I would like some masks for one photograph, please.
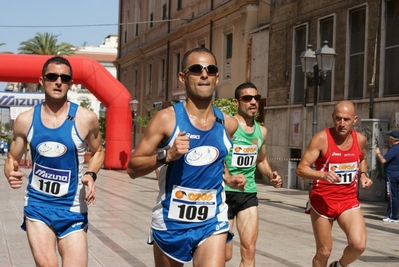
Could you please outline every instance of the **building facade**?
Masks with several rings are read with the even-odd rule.
[[[90,45],[86,46],[78,47],[76,51],[72,56],[77,56],[89,58],[98,62],[106,69],[108,70],[113,77],[117,78],[117,73],[115,65],[113,63],[117,56],[118,40],[118,36],[115,34],[111,34],[106,37],[101,45],[97,46]],[[74,84],[68,93],[68,99],[73,102],[79,104],[83,101],[90,101],[90,107],[100,118],[100,111],[106,109],[97,98],[87,89],[83,85],[79,84]]]
[[[396,129],[399,118],[399,30],[399,0],[356,0],[352,1],[322,0],[311,1],[287,0],[147,0],[120,0],[118,57],[115,62],[118,78],[139,102],[138,115],[147,115],[153,104],[184,99],[186,90],[178,83],[177,76],[183,54],[194,47],[203,46],[209,49],[215,54],[220,71],[220,83],[215,98],[233,98],[236,86],[248,80],[256,84],[263,98],[261,102],[261,114],[268,129],[267,152],[272,168],[278,170],[284,180],[284,187],[306,189],[310,188],[308,182],[295,176],[295,168],[312,135],[312,125],[319,131],[332,125],[331,115],[334,106],[339,100],[348,99],[355,103],[359,120],[356,129],[365,132],[361,119],[375,119],[388,120],[388,129]],[[325,39],[337,54],[333,70],[326,78],[325,83],[318,87],[317,103],[313,98],[315,87],[308,86],[300,65],[300,56],[306,49],[308,44],[312,44],[314,50],[322,46]],[[145,129],[139,127],[137,137],[139,141]]]

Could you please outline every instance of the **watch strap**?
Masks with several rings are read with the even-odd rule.
[[[95,172],[91,171],[86,171],[84,175],[90,175],[93,179],[95,182],[97,178],[97,174]]]
[[[166,163],[167,149],[163,149],[157,152],[157,161],[163,164],[165,164]]]

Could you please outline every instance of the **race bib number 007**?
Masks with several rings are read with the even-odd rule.
[[[238,145],[234,144],[233,146],[232,157],[232,166],[239,168],[244,168],[252,166],[256,164],[257,154],[258,147],[255,145]]]

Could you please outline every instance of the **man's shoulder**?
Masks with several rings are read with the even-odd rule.
[[[366,143],[367,139],[365,135],[362,133],[358,131],[352,130],[356,135],[357,140],[359,144]]]
[[[97,116],[94,112],[94,111],[88,109],[80,106],[77,107],[76,117],[78,120],[83,119],[83,121],[87,122],[91,122],[93,120],[97,120]]]

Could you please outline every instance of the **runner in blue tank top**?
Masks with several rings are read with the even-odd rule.
[[[92,111],[83,108],[67,100],[67,93],[73,83],[71,65],[65,58],[57,56],[45,61],[39,81],[45,91],[45,101],[31,109],[20,114],[17,118],[14,125],[14,137],[4,169],[5,174],[12,188],[16,189],[22,187],[23,181],[23,174],[19,169],[19,162],[28,144],[30,144],[33,165],[27,185],[26,190],[23,222],[21,228],[27,231],[27,235],[35,262],[37,266],[59,266],[55,248],[58,247],[63,267],[85,267],[88,263],[87,224],[88,226],[87,205],[96,202],[96,190],[94,182],[97,174],[102,165],[104,158],[97,116]],[[84,154],[88,145],[93,154],[86,171],[83,175]]]
[[[154,241],[154,250],[155,266],[160,267],[174,267],[193,260],[193,266],[225,266],[225,250],[227,237],[229,229],[225,199],[224,182],[231,187],[243,190],[246,182],[245,178],[242,174],[231,176],[223,163],[231,145],[230,140],[238,125],[237,120],[221,112],[212,105],[212,97],[219,78],[215,57],[207,48],[196,48],[186,53],[183,58],[181,71],[178,75],[180,83],[185,86],[187,97],[185,101],[158,112],[150,122],[146,129],[146,133],[130,159],[127,172],[133,178],[147,174],[164,164],[159,173],[159,186],[160,190],[156,205],[153,210],[151,227],[150,242]]]

